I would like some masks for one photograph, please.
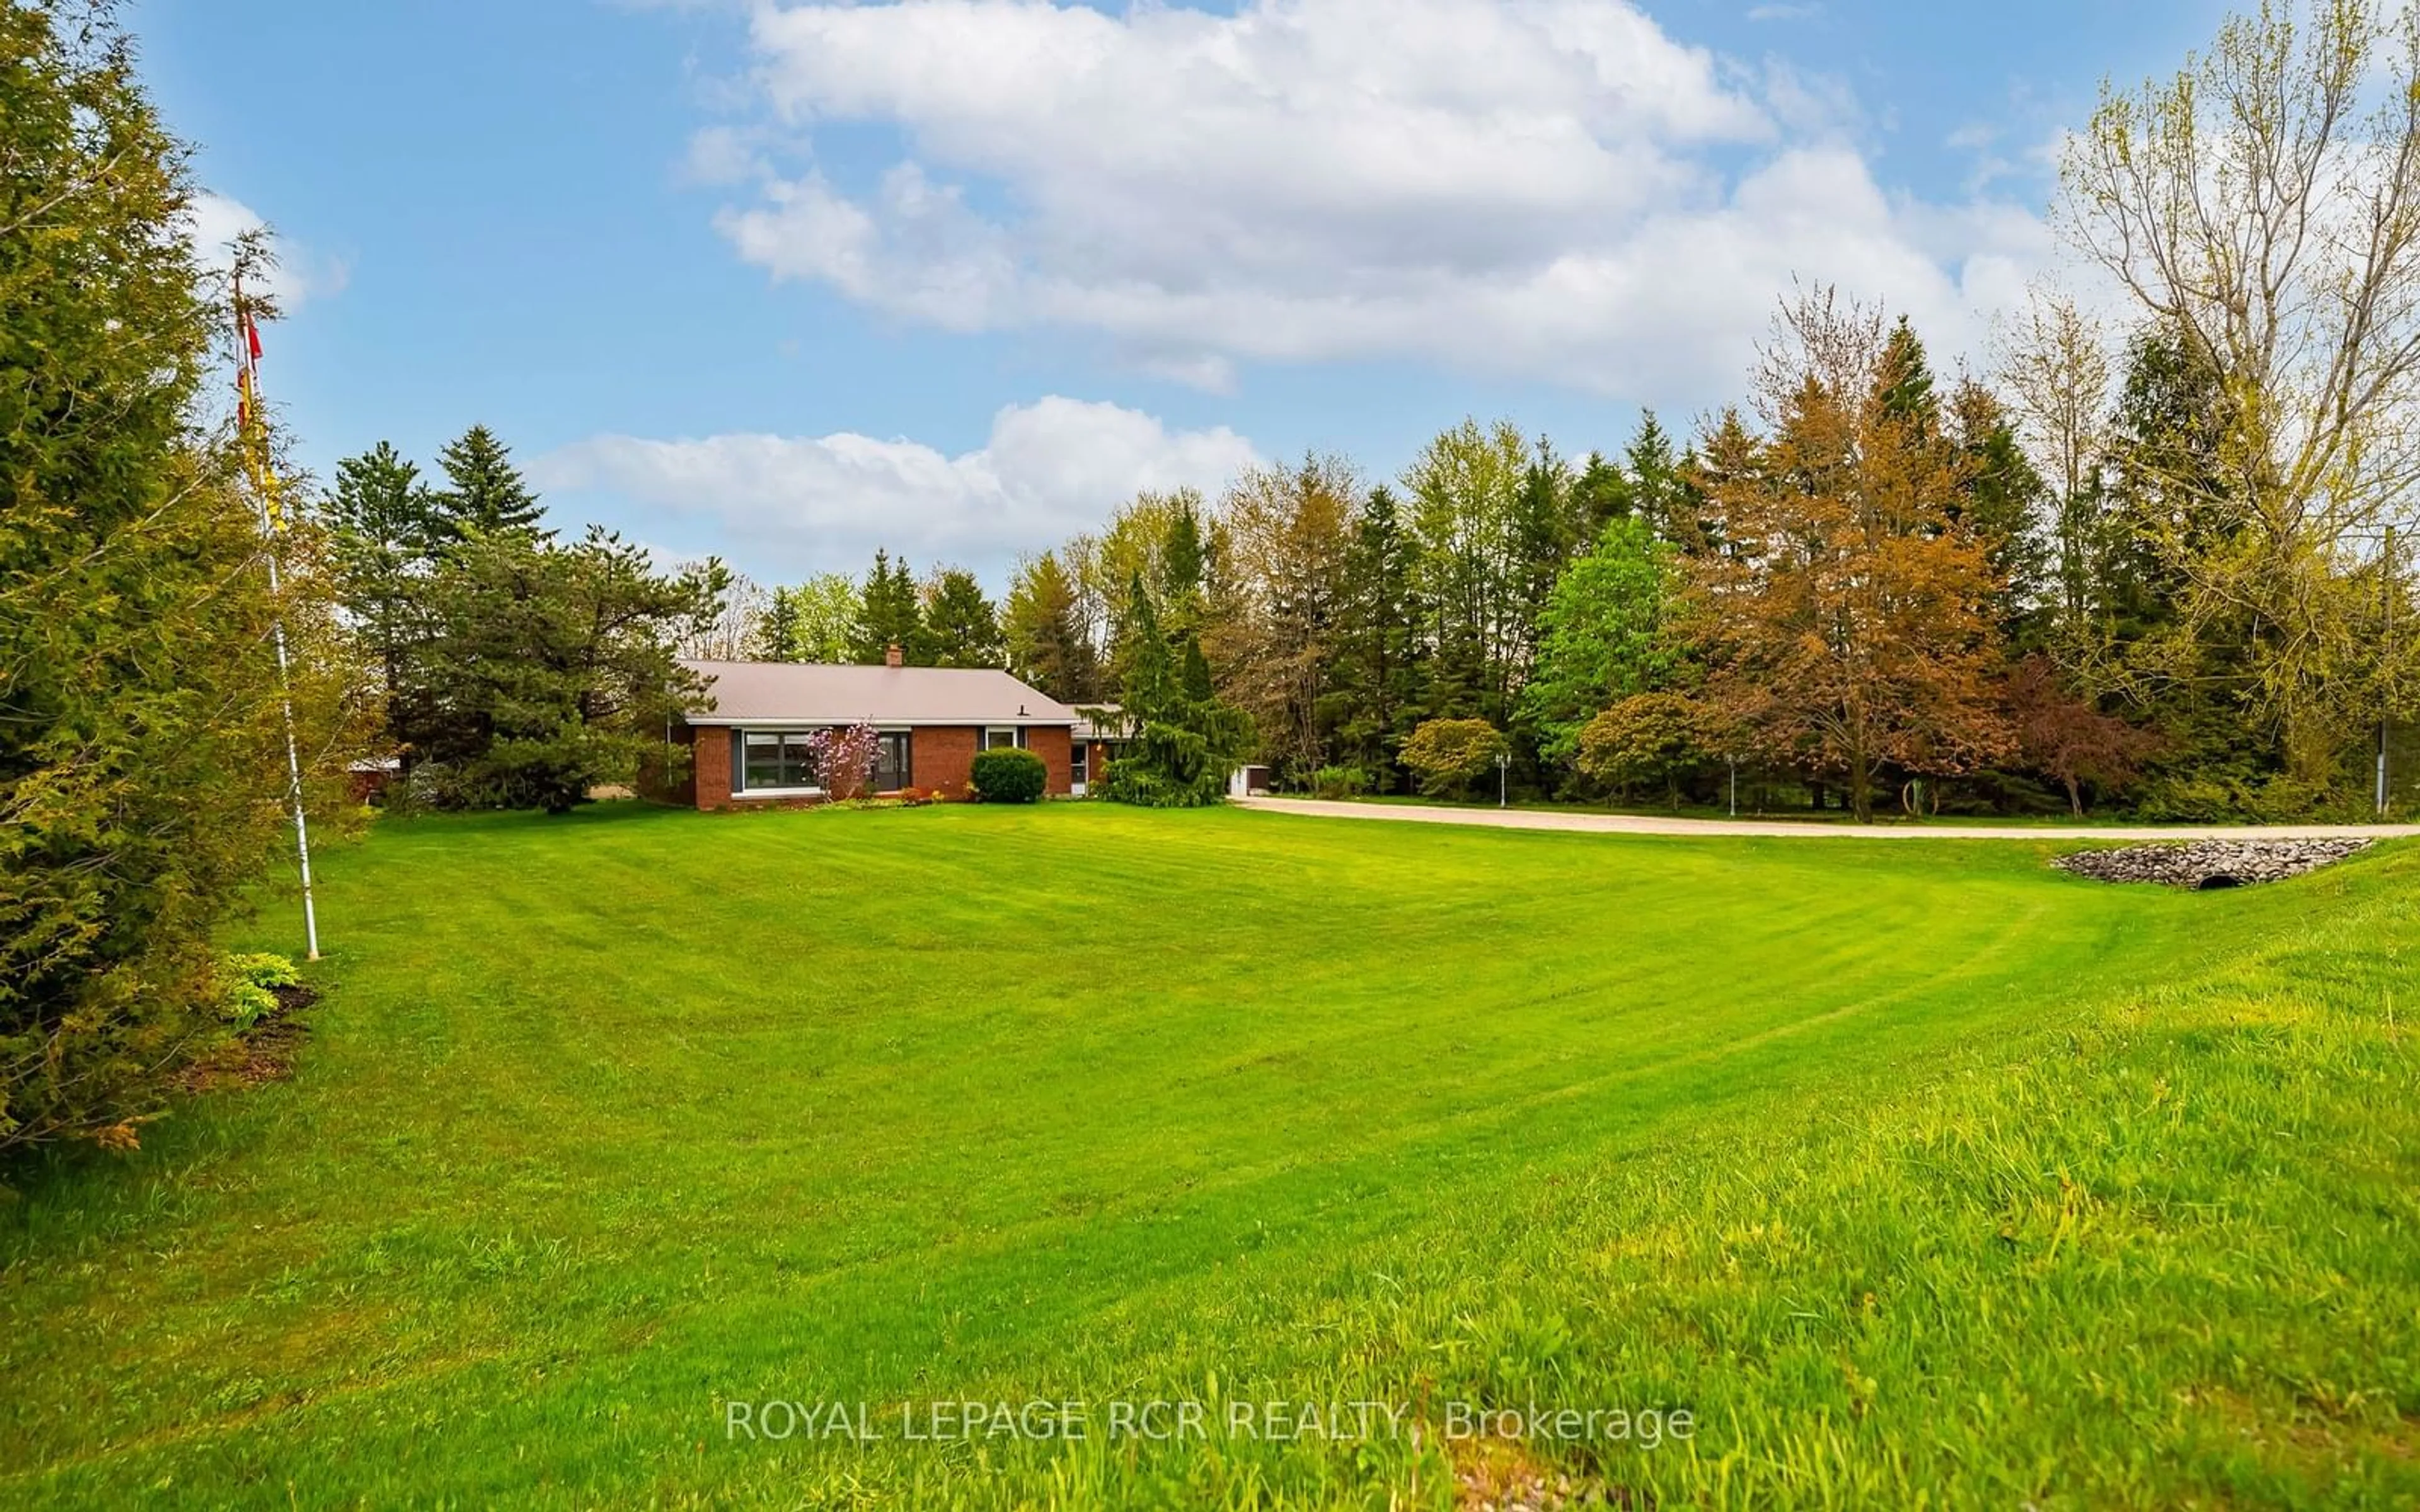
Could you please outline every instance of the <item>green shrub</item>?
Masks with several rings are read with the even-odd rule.
[[[254,985],[266,989],[299,985],[301,980],[299,970],[289,959],[281,955],[262,952],[230,954],[225,962],[227,970]]]
[[[1333,765],[1318,768],[1312,775],[1311,786],[1315,796],[1326,799],[1339,799],[1349,798],[1366,793],[1371,785],[1370,774],[1365,768],[1350,765]]]
[[[240,1029],[249,1028],[262,1017],[276,1011],[280,1003],[272,989],[299,985],[300,974],[292,962],[286,957],[266,953],[236,954],[225,956],[221,963],[222,989],[220,1006],[221,1015]]]
[[[1694,700],[1678,693],[1650,692],[1623,699],[1591,719],[1579,733],[1576,764],[1581,773],[1606,784],[1625,797],[1639,784],[1663,786],[1669,800],[1678,807],[1681,783],[1710,760],[1714,739],[1712,715]]]
[[[1422,793],[1434,796],[1458,796],[1466,794],[1476,780],[1494,766],[1509,748],[1503,734],[1484,719],[1434,719],[1420,723],[1403,748],[1401,761],[1417,775]]]
[[[2360,822],[2372,816],[2366,790],[2338,791],[2283,774],[2250,774],[2224,770],[2188,772],[2160,778],[2146,786],[2135,807],[2142,818],[2162,822],[2217,824],[2240,823],[2282,824],[2325,821]]]
[[[1031,803],[1042,798],[1047,788],[1047,768],[1043,759],[1032,751],[1019,748],[1000,748],[979,752],[973,759],[970,783],[980,801],[998,803]]]

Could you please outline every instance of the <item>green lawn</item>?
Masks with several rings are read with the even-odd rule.
[[[294,1081],[188,1104],[127,1158],[85,1157],[18,1173],[0,1231],[0,1503],[73,1505],[1452,1506],[1517,1478],[1563,1476],[1633,1505],[2408,1505],[2420,1496],[2420,1079],[2408,1029],[2420,849],[2390,846],[2294,884],[2208,895],[2096,886],[2044,868],[2051,845],[1574,836],[1067,805],[707,816],[613,805],[578,816],[393,823],[323,864],[324,1000]],[[1689,1411],[1694,1434],[1498,1438],[1449,1436],[1453,1405]],[[1085,1402],[1087,1438],[904,1439],[900,1412],[1037,1398]],[[868,1403],[879,1441],[734,1436],[730,1403]],[[1371,1400],[1402,1410],[1400,1428],[1280,1438],[1264,1404]],[[1109,1432],[1114,1402],[1202,1400],[1205,1430],[1170,1443]],[[291,949],[282,910],[237,943]]]

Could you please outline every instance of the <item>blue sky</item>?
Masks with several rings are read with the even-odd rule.
[[[137,0],[127,15],[167,116],[198,147],[207,235],[260,216],[287,248],[289,319],[271,333],[266,380],[316,471],[385,438],[422,460],[473,420],[504,434],[565,523],[599,519],[674,556],[717,550],[762,580],[861,565],[875,546],[973,566],[998,584],[1009,561],[1095,521],[1135,487],[1217,484],[1252,460],[1342,450],[1375,479],[1399,471],[1425,438],[1466,414],[1507,415],[1573,453],[1621,444],[1644,403],[1683,423],[1735,392],[1775,301],[1793,277],[1830,281],[1913,314],[1945,364],[1982,348],[1992,320],[2056,254],[2042,223],[2056,132],[2084,119],[2102,76],[2171,71],[2215,30],[2219,5],[1739,4],[1699,0],[1289,0],[1140,7],[957,0],[855,5],[458,0]]]

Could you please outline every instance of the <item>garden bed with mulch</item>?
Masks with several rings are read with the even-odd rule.
[[[305,984],[267,988],[278,1003],[274,1011],[265,1012],[247,1028],[188,1065],[177,1079],[180,1090],[196,1093],[236,1087],[250,1087],[288,1078],[309,1029],[298,1015],[318,1000],[318,993]]]

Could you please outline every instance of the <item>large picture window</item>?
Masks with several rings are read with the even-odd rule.
[[[767,732],[750,731],[742,733],[742,791],[811,788],[817,784],[808,732]]]

